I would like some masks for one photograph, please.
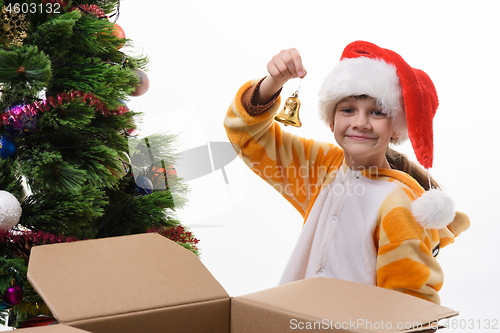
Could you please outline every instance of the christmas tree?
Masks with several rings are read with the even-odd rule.
[[[131,96],[139,96],[146,92],[149,83],[145,71],[149,59],[145,56],[130,56],[121,51],[122,47],[131,44],[117,23],[119,15],[119,1],[99,0],[47,0],[15,2],[0,0],[0,264],[0,315],[14,327],[22,327],[51,314],[41,298],[32,288],[26,278],[30,249],[37,245],[125,235],[148,232],[158,232],[197,253],[196,238],[175,218],[174,209],[184,202],[187,188],[175,172],[177,135],[161,133],[141,139],[134,135],[135,121],[139,113],[128,109],[126,102]]]

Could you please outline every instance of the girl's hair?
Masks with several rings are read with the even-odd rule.
[[[416,163],[409,160],[407,156],[388,147],[385,155],[391,167],[391,168],[399,170],[404,172],[408,174],[416,180],[426,191],[430,190],[429,185],[429,178],[428,174],[425,169]],[[440,189],[440,187],[436,181],[430,176],[430,181],[433,189],[434,188]]]

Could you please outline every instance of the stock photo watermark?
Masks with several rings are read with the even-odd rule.
[[[387,322],[382,320],[378,321],[372,321],[365,319],[358,319],[340,322],[341,321],[336,321],[325,319],[321,321],[300,321],[296,319],[290,319],[290,328],[294,330],[303,330],[322,329],[329,330],[333,329],[340,330],[340,329],[347,330],[370,330],[377,329],[375,330],[396,329],[400,330],[404,329],[406,330],[421,329],[428,326],[430,328],[437,327],[437,323],[434,322],[430,323],[412,322],[399,322],[395,323],[388,321]]]
[[[253,162],[248,166],[260,177],[269,181],[272,187],[279,192],[288,196],[312,196],[317,194],[322,188],[307,180],[329,177],[332,178],[341,170],[336,168],[314,167],[302,166],[298,167],[290,166],[288,167],[264,165],[259,162]],[[364,195],[366,190],[365,185],[360,182],[353,182],[358,179],[360,174],[368,178],[374,177],[379,174],[377,167],[361,168],[355,172],[349,172],[345,182],[333,184],[330,190],[336,195],[359,196]]]
[[[390,329],[404,330],[443,329],[468,329],[476,331],[479,330],[499,330],[499,323],[498,319],[470,319],[448,318],[437,321],[433,321],[425,323],[419,322],[408,322],[374,321],[366,319],[356,319],[342,322],[325,319],[318,321],[302,321],[295,319],[290,319],[290,329],[295,330],[341,330],[392,330]]]

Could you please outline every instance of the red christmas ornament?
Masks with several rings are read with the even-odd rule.
[[[117,38],[122,39],[126,38],[124,30],[117,24],[115,23],[112,30],[113,34],[117,36]],[[124,43],[121,43],[118,48],[121,49],[119,48],[123,47]]]
[[[39,316],[32,318],[29,319],[21,323],[21,327],[24,328],[34,327],[47,326],[51,324],[57,323],[57,321],[54,317],[45,315],[39,315]]]
[[[149,88],[149,79],[147,75],[143,70],[139,69],[134,70],[140,81],[136,84],[135,89],[131,94],[133,96],[140,96],[147,92]]]
[[[5,303],[11,306],[13,306],[19,304],[23,299],[23,290],[21,286],[17,285],[12,285],[14,286],[9,287],[5,293],[3,299]]]

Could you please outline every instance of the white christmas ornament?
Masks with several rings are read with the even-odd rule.
[[[0,190],[0,230],[5,231],[9,230],[16,225],[19,221],[22,211],[21,206],[18,200],[10,193],[6,191]]]

